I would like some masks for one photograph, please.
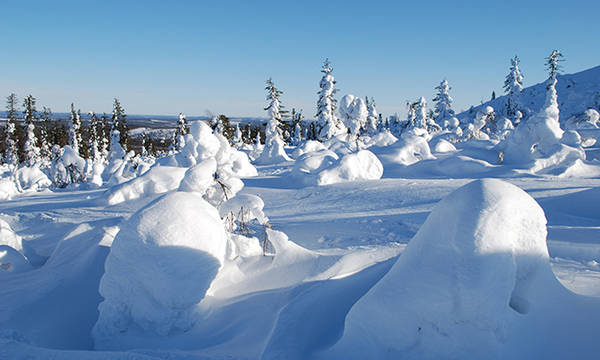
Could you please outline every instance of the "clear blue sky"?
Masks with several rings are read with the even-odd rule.
[[[310,119],[314,116],[322,61],[326,56],[332,61],[341,96],[348,93],[375,98],[379,111],[387,115],[394,112],[405,113],[405,102],[424,95],[430,102],[435,88],[444,77],[451,83],[456,111],[488,99],[493,89],[499,95],[512,55],[520,56],[526,87],[545,79],[544,58],[556,47],[566,56],[565,73],[577,72],[600,64],[600,27],[598,23],[600,1],[497,1],[492,4],[482,1],[178,1],[3,1],[0,93],[4,97],[13,91],[21,98],[30,93],[37,97],[40,105],[50,106],[55,112],[67,111],[71,101],[84,111],[110,112],[113,97],[118,97],[129,114],[176,114],[203,115],[207,110],[232,116],[265,116],[264,81],[270,76],[284,92],[282,103],[289,108],[301,108]]]

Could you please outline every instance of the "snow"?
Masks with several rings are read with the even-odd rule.
[[[225,259],[226,237],[218,211],[195,193],[174,192],[163,196],[137,212],[123,225],[113,242],[106,263],[99,290],[104,299],[99,308],[99,317],[93,331],[96,349],[115,349],[128,348],[128,337],[166,335],[187,330],[195,323],[195,305],[204,298]]]
[[[380,179],[383,174],[383,166],[377,157],[371,152],[367,150],[361,150],[359,152],[345,155],[335,164],[331,167],[319,172],[317,181],[319,185],[327,185],[345,181],[372,180]]]
[[[537,344],[517,335],[530,326],[533,317],[553,315],[546,313],[548,304],[559,303],[570,307],[580,305],[557,281],[550,267],[546,239],[546,221],[543,210],[530,196],[516,186],[497,180],[478,180],[458,189],[439,203],[389,272],[352,308],[347,317],[344,335],[327,357],[352,358],[385,358],[394,357],[428,359],[441,358],[502,358],[515,350],[542,354],[550,351],[536,348]],[[559,345],[565,339],[545,337],[548,347],[566,350]],[[589,315],[596,319],[600,316],[600,301],[595,301],[595,310]]]
[[[265,155],[270,161],[250,163],[263,153],[263,146],[236,149],[203,121],[190,122],[190,131],[168,155],[158,159],[126,153],[116,140],[107,159],[83,160],[71,147],[55,148],[53,165],[0,165],[0,339],[0,358],[147,359],[350,359],[354,358],[407,359],[536,359],[595,358],[600,348],[596,339],[600,322],[600,157],[597,105],[597,68],[524,90],[512,99],[519,102],[519,112],[506,115],[506,96],[484,104],[471,112],[453,116],[447,83],[440,84],[435,115],[442,124],[434,124],[422,98],[411,107],[413,125],[395,133],[373,126],[378,115],[368,100],[365,129],[357,130],[365,118],[361,98],[346,96],[337,109],[343,124],[336,118],[332,68],[325,62],[319,102],[322,141],[309,140],[289,146],[282,144],[275,120],[270,124]],[[278,100],[269,112],[277,121]]]

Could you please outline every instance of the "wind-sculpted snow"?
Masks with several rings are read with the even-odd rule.
[[[105,300],[99,306],[100,315],[94,329],[95,346],[100,349],[106,349],[127,347],[127,337],[165,335],[187,330],[195,323],[194,306],[203,299],[224,261],[227,241],[222,222],[216,209],[206,202],[199,194],[179,192],[167,194],[140,210],[124,223],[112,244],[111,251],[106,260],[105,272],[100,284],[100,293]]]
[[[556,311],[582,306],[581,301],[559,284],[551,270],[546,242],[546,221],[543,210],[530,196],[516,186],[497,180],[478,180],[458,189],[437,205],[394,266],[352,309],[346,319],[346,325],[343,337],[325,358],[361,359],[366,357],[376,359],[483,359],[526,357],[559,359],[569,357],[570,345],[565,343],[560,330],[547,331],[544,327],[547,322],[557,325],[566,319],[549,311],[552,307],[561,306]],[[600,318],[600,302],[596,301],[586,306],[590,320]],[[523,334],[532,335],[541,332],[545,334],[545,346]],[[588,338],[587,329],[572,329],[568,329]],[[600,346],[588,343],[581,355]]]
[[[339,161],[331,167],[319,172],[317,181],[318,185],[325,185],[348,181],[371,180],[375,180],[380,179],[383,174],[383,166],[377,157],[371,152],[367,150],[361,150],[361,151],[343,156]]]

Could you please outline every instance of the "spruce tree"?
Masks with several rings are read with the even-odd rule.
[[[370,101],[366,96],[365,101],[367,108],[367,117],[366,130],[368,134],[373,135],[378,132],[379,128],[378,124],[379,116],[376,107],[375,101],[372,97]]]
[[[174,139],[173,150],[177,151],[181,151],[184,145],[184,136],[189,133],[189,128],[186,116],[180,112],[178,120],[177,127],[174,134]]]
[[[283,118],[288,114],[281,102],[279,98],[284,92],[278,89],[277,88],[270,77],[266,82],[267,86],[264,88],[267,92],[267,96],[266,98],[269,104],[264,110],[268,111],[271,121],[274,121],[274,125],[278,128],[277,132],[281,138],[286,128],[286,126],[283,121]]]
[[[26,165],[31,167],[39,163],[41,159],[40,156],[40,151],[35,133],[35,122],[38,118],[36,106],[36,99],[30,94],[29,96],[25,97],[23,105],[24,109],[23,113],[24,115],[24,120],[26,128],[26,139],[23,148]]]
[[[17,117],[17,96],[12,92],[7,98],[7,123],[5,133],[5,144],[4,163],[15,166],[19,164],[18,149],[18,145],[17,128],[18,124]]]
[[[89,130],[89,143],[88,145],[90,158],[95,162],[100,161],[102,157],[102,147],[103,135],[104,131],[102,122],[94,112],[91,112],[91,118]]]
[[[456,114],[452,108],[452,104],[453,100],[449,95],[450,87],[447,80],[444,79],[440,84],[440,85],[436,87],[437,93],[433,100],[435,104],[434,109],[434,120],[440,127],[444,129],[448,128],[449,120]]]
[[[520,95],[523,88],[523,76],[519,67],[519,59],[516,55],[510,60],[511,64],[508,75],[506,76],[503,88],[507,96],[506,107],[506,114],[509,119],[515,121],[517,117],[517,112],[520,105]]]
[[[338,90],[334,87],[336,83],[332,74],[333,69],[328,59],[326,59],[322,67],[321,72],[324,74],[319,85],[321,89],[318,93],[319,97],[317,104],[317,112],[316,117],[319,128],[318,138],[321,140],[325,140],[337,135],[346,132],[340,120],[336,117],[335,112],[337,105],[337,101],[334,97]]]
[[[117,98],[115,98],[113,103],[112,122],[112,130],[118,130],[119,132],[120,138],[119,142],[123,148],[127,153],[130,149],[127,121],[125,111]]]
[[[80,147],[82,142],[81,129],[81,124],[80,111],[76,111],[72,102],[71,107],[70,116],[71,120],[69,124],[69,144],[74,151],[78,154],[80,154]]]
[[[49,107],[43,107],[41,117],[41,122],[39,127],[39,135],[38,140],[40,151],[40,156],[44,162],[48,162],[51,158],[51,150],[53,141],[51,136],[52,124],[52,113]]]

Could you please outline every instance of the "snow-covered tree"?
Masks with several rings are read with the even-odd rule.
[[[424,129],[430,133],[441,129],[440,126],[435,123],[427,111],[427,103],[425,98],[421,97],[417,102],[413,104],[414,112],[411,116],[414,116],[414,121],[412,121],[412,127],[417,128]],[[411,121],[408,124],[409,128],[411,125]]]
[[[356,139],[359,135],[361,129],[365,127],[367,120],[368,112],[366,104],[362,99],[351,94],[343,96],[340,102],[339,112],[340,114],[340,119],[347,128],[349,133],[353,139]]]
[[[117,98],[115,98],[113,104],[112,120],[111,139],[112,142],[112,134],[116,128],[119,133],[119,142],[122,148],[129,151],[129,143],[128,128],[127,124],[125,111]]]
[[[433,100],[435,104],[434,109],[434,119],[437,124],[443,129],[448,129],[451,119],[455,116],[455,112],[452,108],[453,99],[449,94],[450,89],[451,89],[446,78],[440,84],[440,85],[436,87],[437,93]]]
[[[184,139],[185,135],[189,133],[189,128],[186,116],[182,113],[180,113],[179,116],[176,130],[174,134],[174,139],[173,149],[176,151],[180,151],[186,143]]]
[[[517,111],[519,111],[520,103],[520,95],[523,88],[523,76],[519,67],[519,59],[515,54],[515,57],[511,59],[511,66],[508,74],[505,79],[504,88],[506,95],[506,114],[509,119],[516,120],[517,115]]]
[[[372,97],[370,101],[365,96],[365,103],[367,107],[367,112],[366,131],[368,134],[373,135],[378,132],[378,130],[380,127],[379,121],[380,119],[379,113],[377,111],[375,101]]]
[[[556,80],[556,76],[559,74],[562,69],[561,62],[564,61],[562,53],[558,50],[553,50],[551,54],[546,58],[546,67],[549,72],[549,80],[552,79]],[[553,82],[556,83],[556,81]]]
[[[268,113],[270,118],[266,126],[265,133],[265,146],[260,157],[257,161],[264,164],[281,162],[282,161],[289,161],[290,159],[285,152],[281,129],[280,127],[282,116],[282,107],[280,103],[279,97],[283,92],[276,88],[272,80],[268,78],[266,87],[268,106],[264,108]]]
[[[291,142],[294,146],[300,144],[303,139],[304,135],[302,129],[302,118],[303,120],[302,110],[297,111],[293,108],[291,112],[292,130]]]
[[[345,133],[344,127],[340,120],[336,117],[335,112],[337,106],[337,102],[334,97],[338,90],[334,87],[336,83],[332,74],[333,69],[328,59],[326,59],[323,65],[321,72],[324,74],[320,82],[319,98],[317,104],[317,112],[316,117],[318,125],[320,129],[318,136],[319,140],[325,140],[337,135]]]
[[[91,120],[89,132],[89,140],[90,158],[96,162],[102,159],[101,145],[103,133],[103,129],[102,122],[94,112],[91,112]]]
[[[70,112],[71,120],[69,124],[69,144],[75,153],[80,154],[80,147],[82,142],[81,129],[81,120],[79,111],[75,111],[74,104],[72,103]]]
[[[17,121],[17,98],[15,94],[11,93],[7,98],[7,121],[5,133],[5,145],[4,162],[11,165],[18,165],[19,162],[18,151],[16,128],[18,124]]]
[[[51,110],[47,107],[43,107],[41,117],[41,123],[39,127],[39,136],[38,140],[40,152],[40,156],[42,160],[47,163],[51,158],[52,153],[51,146],[51,142],[50,130],[52,127],[52,115]]]
[[[38,118],[36,106],[36,100],[31,94],[25,98],[23,104],[24,108],[24,121],[26,125],[26,139],[23,148],[26,165],[30,167],[40,163],[41,160],[40,155],[40,150],[38,147],[37,139],[35,133],[35,125],[34,123]]]
[[[233,145],[237,148],[238,148],[242,147],[244,143],[243,140],[242,132],[239,126],[239,124],[235,124],[235,129],[233,141]]]

